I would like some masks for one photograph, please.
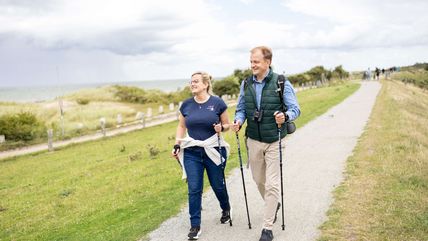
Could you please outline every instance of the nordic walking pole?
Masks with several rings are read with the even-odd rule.
[[[222,163],[223,175],[224,184],[227,197],[230,205],[230,202],[227,189],[225,174],[225,160],[224,162],[222,161],[221,148],[220,137],[220,133],[221,132],[217,133],[218,139],[218,145],[220,157],[220,162]],[[230,213],[229,212],[230,217],[230,221],[229,222],[230,226],[232,226],[232,217]],[[221,122],[217,123],[215,124],[221,124]]]
[[[285,230],[284,217],[284,207],[283,190],[283,174],[282,165],[283,167],[282,158],[282,149],[281,132],[281,124],[278,124],[278,132],[279,146],[279,150],[280,168],[281,188],[281,199],[282,217],[282,230]],[[276,115],[277,112],[276,111],[274,115]]]
[[[282,166],[283,168],[282,157],[282,151],[281,134],[281,126],[280,124],[278,129],[279,147],[279,151],[280,165],[280,169],[281,187],[281,199],[282,217],[282,230],[285,230],[284,217],[284,207],[283,190],[283,173]]]
[[[251,229],[251,224],[249,212],[247,200],[247,197],[245,183],[243,170],[242,159],[240,146],[240,142],[238,133],[236,131],[236,136],[238,148],[238,153],[240,165],[241,174],[243,185],[244,194],[246,207],[248,223],[249,229]]]

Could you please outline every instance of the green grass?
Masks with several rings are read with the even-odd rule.
[[[342,184],[336,189],[334,195],[335,201],[328,212],[328,221],[321,226],[322,234],[320,240],[404,240],[408,241],[427,240],[428,234],[428,127],[428,94],[419,88],[394,81],[384,81],[382,88],[370,118],[368,125],[353,154],[347,162],[346,177]]]
[[[135,240],[144,236],[154,229],[166,219],[178,213],[187,201],[187,186],[181,179],[181,171],[175,160],[170,157],[170,150],[173,144],[177,122],[174,122],[106,139],[69,146],[51,153],[46,152],[0,160],[0,240]],[[301,120],[296,123],[299,127],[311,120],[305,116],[310,114],[314,118],[313,112],[320,114],[358,89],[359,85],[354,83],[345,85],[304,91],[297,94],[303,111]],[[238,166],[235,136],[232,132],[224,133],[226,139],[231,145],[231,156],[228,161],[227,172]],[[150,158],[149,145],[156,147],[160,152],[155,158]],[[233,118],[234,109],[229,107],[229,117]]]

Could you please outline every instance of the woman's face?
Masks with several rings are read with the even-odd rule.
[[[192,94],[200,94],[198,93],[206,92],[208,85],[204,83],[203,84],[202,77],[200,74],[196,74],[192,76],[190,84],[190,87]]]

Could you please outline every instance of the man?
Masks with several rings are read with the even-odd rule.
[[[272,57],[272,52],[270,48],[264,46],[260,46],[251,50],[250,60],[252,73],[252,77],[242,82],[235,116],[235,120],[232,129],[237,133],[246,119],[248,120],[246,131],[250,167],[252,172],[253,178],[265,203],[264,208],[264,221],[260,241],[269,241],[273,240],[272,227],[277,218],[277,213],[280,208],[280,169],[279,152],[278,127],[281,126],[281,138],[284,138],[286,134],[285,122],[295,120],[300,114],[300,108],[297,101],[294,89],[289,81],[285,81],[283,98],[283,104],[278,92],[278,86],[277,84],[278,74],[274,73],[271,67]],[[282,113],[284,103],[287,111]]]

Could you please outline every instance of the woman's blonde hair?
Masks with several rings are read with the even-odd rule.
[[[207,85],[207,93],[212,95],[212,86],[211,79],[212,81],[212,76],[205,72],[201,71],[196,71],[198,72],[194,72],[191,76],[192,77],[195,75],[201,75],[202,79],[202,82]]]

